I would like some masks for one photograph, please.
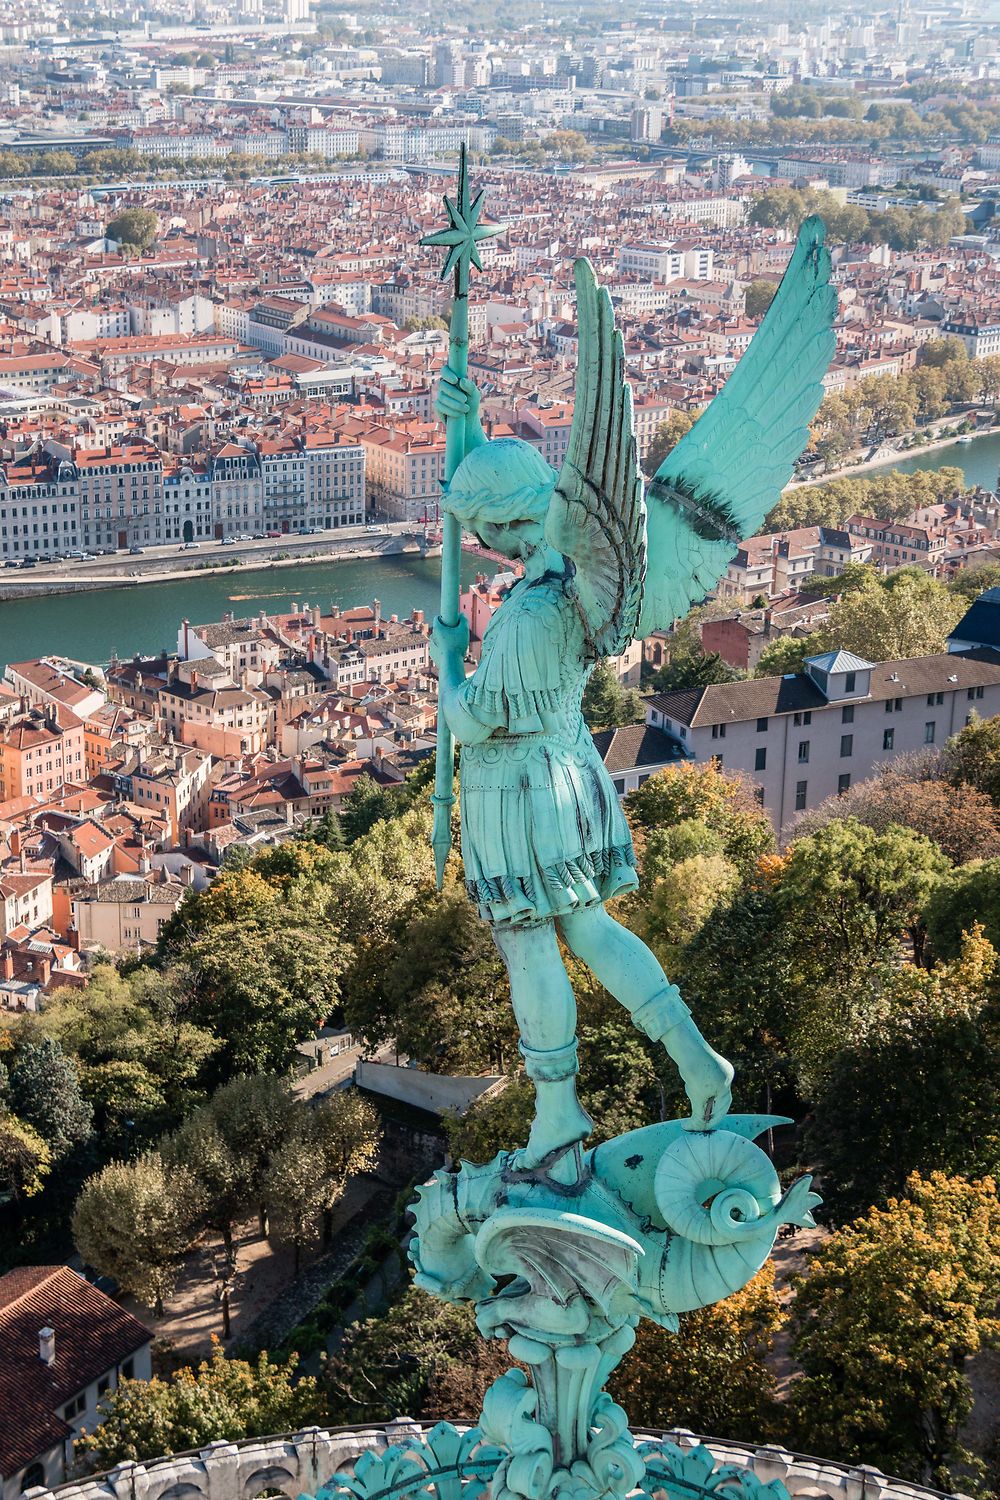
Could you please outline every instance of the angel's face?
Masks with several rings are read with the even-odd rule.
[[[524,560],[544,543],[544,531],[541,522],[527,520],[499,523],[488,520],[484,515],[477,518],[471,529],[485,548],[512,560]]]

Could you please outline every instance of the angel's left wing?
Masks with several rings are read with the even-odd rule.
[[[769,311],[723,389],[663,461],[648,488],[648,569],[637,635],[668,626],[715,587],[735,553],[738,541],[754,534],[779,497],[808,441],[808,429],[823,396],[822,380],[835,348],[836,291],[830,284],[831,264],[822,221],[814,216],[803,221],[793,253]]]
[[[547,515],[546,538],[553,547],[572,560],[576,568],[575,587],[584,618],[589,647],[595,656],[618,655],[634,637],[641,602],[644,572],[646,515],[635,441],[631,391],[626,381],[622,335],[616,329],[608,290],[598,286],[591,262],[582,258],[575,261],[579,354],[574,413],[568,447]]]

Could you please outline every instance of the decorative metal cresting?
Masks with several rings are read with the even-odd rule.
[[[466,885],[505,960],[535,1111],[526,1147],[437,1175],[417,1193],[411,1254],[417,1285],[447,1303],[473,1303],[482,1335],[506,1341],[516,1366],[492,1383],[477,1430],[462,1437],[445,1423],[427,1441],[359,1461],[353,1477],[331,1483],[322,1498],[436,1493],[447,1500],[489,1488],[491,1500],[595,1500],[635,1493],[756,1495],[762,1485],[670,1447],[637,1446],[624,1413],[602,1387],[632,1343],[640,1316],[676,1333],[679,1314],[715,1303],[746,1284],[768,1258],[780,1224],[810,1225],[817,1199],[806,1176],[784,1193],[769,1158],[753,1142],[781,1117],[729,1115],[733,1068],[708,1045],[653,953],[605,909],[605,902],[638,884],[629,828],[579,708],[594,663],[676,618],[717,583],[738,538],[755,532],[805,446],[831,353],[836,306],[821,221],[807,219],[765,320],[723,391],[662,463],[647,492],[639,471],[623,343],[608,294],[585,259],[575,263],[579,349],[574,415],[566,457],[558,476],[531,446],[514,438],[487,440],[479,419],[479,393],[468,375],[468,271],[483,236],[481,196],[470,204],[464,152],[456,200],[445,199],[450,226],[423,241],[448,247],[445,275],[455,274],[450,362],[443,372],[436,408],[448,427],[442,607],[431,641],[440,679],[434,844],[440,880],[450,846],[454,739],[461,743],[461,839]],[[586,1149],[591,1123],[577,1097],[576,1007],[559,940],[579,958],[678,1067],[692,1112]],[[468,626],[458,612],[458,563],[463,525],[524,572],[492,618],[475,671],[467,677]]]
[[[315,1500],[475,1500],[492,1487],[495,1495],[504,1460],[502,1451],[489,1443],[482,1428],[461,1431],[443,1421],[423,1437],[393,1447],[381,1454],[368,1453],[358,1460],[351,1476],[337,1476],[337,1481],[319,1491]],[[712,1452],[702,1444],[685,1451],[670,1441],[649,1441],[636,1446],[640,1475],[635,1491],[654,1500],[772,1500],[789,1500],[789,1492],[780,1480],[762,1481],[749,1468],[718,1464]]]

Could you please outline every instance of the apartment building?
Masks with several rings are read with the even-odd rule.
[[[273,738],[275,713],[272,697],[263,690],[240,686],[225,666],[210,657],[179,662],[159,695],[160,712],[164,723],[180,743],[197,748],[220,760],[237,760],[242,756],[263,751]]]
[[[1000,713],[1000,652],[986,648],[874,664],[843,650],[808,659],[803,673],[716,685],[654,696],[647,701],[647,722],[676,738],[689,757],[747,773],[757,785],[759,799],[780,832],[799,814],[871,775],[875,766],[900,754],[942,744],[975,716],[989,717]]]
[[[73,893],[70,906],[81,949],[100,949],[110,953],[136,953],[155,944],[162,926],[176,910],[186,891],[187,885],[161,871],[148,878],[120,875],[93,883]]]
[[[207,812],[212,782],[212,761],[209,755],[198,749],[168,744],[137,756],[117,773],[116,779],[123,794],[141,808],[148,809],[166,818],[171,842],[179,842],[183,830],[197,831],[207,825]]]
[[[52,792],[64,783],[82,783],[85,778],[84,726],[81,720],[67,709],[54,706],[32,707],[26,712],[0,724],[0,803],[24,797],[39,796]]]
[[[914,525],[898,521],[884,521],[874,517],[855,513],[845,521],[845,528],[851,537],[870,544],[871,560],[877,565],[888,570],[892,570],[915,563],[933,570],[943,559],[948,548],[948,538],[944,529],[926,525]]]
[[[790,529],[782,533],[752,537],[741,543],[718,587],[718,597],[733,600],[745,605],[750,604],[759,596],[770,598],[798,588],[815,573],[825,577],[838,577],[849,562],[866,562],[872,559],[872,542],[868,537],[839,528],[813,526]]]
[[[239,532],[269,529],[286,532],[362,524],[365,510],[366,449],[360,443],[335,432],[310,433],[225,443],[203,464],[165,457],[156,444],[140,439],[75,450],[56,442],[46,443],[42,461],[0,467],[0,561],[86,549],[92,551],[221,538]]]
[[[439,500],[444,476],[445,443],[440,425],[413,420],[390,426],[373,426],[359,435],[366,454],[367,469],[375,505],[396,520],[419,522],[429,513],[433,514]]]

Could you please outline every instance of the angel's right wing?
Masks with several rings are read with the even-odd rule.
[[[647,567],[637,636],[667,627],[715,587],[743,538],[753,535],[778,499],[808,441],[808,428],[823,396],[822,379],[835,349],[836,292],[829,282],[831,267],[822,220],[812,216],[801,225],[797,244],[769,311],[723,389],[664,460],[647,489]]]

